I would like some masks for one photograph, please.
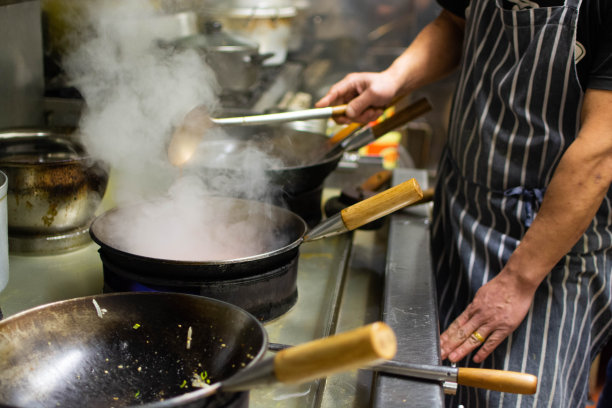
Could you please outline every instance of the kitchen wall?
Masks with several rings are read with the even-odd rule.
[[[0,0],[0,129],[4,128],[36,126],[43,124],[43,95],[44,89],[43,56],[40,1]]]

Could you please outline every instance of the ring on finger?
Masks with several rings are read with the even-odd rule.
[[[471,335],[470,337],[471,337],[479,343],[484,343],[485,339],[478,331],[473,331]]]

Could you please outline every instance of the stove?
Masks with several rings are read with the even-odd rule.
[[[345,331],[381,319],[393,328],[398,336],[398,361],[426,364],[439,364],[434,285],[429,264],[427,215],[421,212],[414,213],[406,210],[388,217],[389,221],[380,230],[364,230],[301,244],[297,272],[297,299],[278,317],[264,323],[272,348],[277,349]],[[366,370],[357,370],[296,386],[275,385],[250,391],[249,407],[335,408],[340,406],[393,408],[406,406],[409,400],[412,407],[443,407],[442,387],[436,383],[403,379]],[[28,256],[10,254],[10,283],[0,295],[0,305],[6,317],[41,304],[65,299],[102,293],[105,284],[103,267],[96,244],[92,243],[76,251],[56,255]],[[356,171],[340,166],[327,180],[323,190],[323,201],[340,193],[340,180]],[[399,173],[399,182],[411,177],[411,173]],[[103,201],[101,212],[113,203]],[[354,175],[354,180],[361,180],[364,174]]]

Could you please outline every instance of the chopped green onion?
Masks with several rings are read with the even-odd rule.
[[[186,386],[187,382],[185,379],[182,384],[181,383],[180,388],[184,388]]]
[[[140,395],[140,391],[137,391],[134,396],[136,397],[134,398],[138,398]]]
[[[137,323],[133,325],[133,329],[137,329],[141,327],[142,326],[138,323]]]

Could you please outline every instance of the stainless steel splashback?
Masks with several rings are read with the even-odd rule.
[[[44,76],[43,67],[43,54],[40,0],[0,0],[0,66],[0,128],[37,126],[44,124],[43,111]]]

